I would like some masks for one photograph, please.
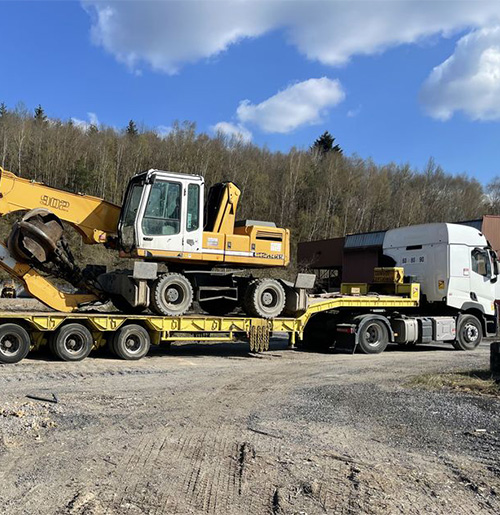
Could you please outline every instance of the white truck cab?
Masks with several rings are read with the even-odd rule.
[[[486,315],[495,315],[495,300],[500,297],[497,293],[499,268],[496,254],[489,245],[484,235],[476,229],[463,225],[444,223],[435,223],[399,228],[387,231],[383,244],[384,255],[394,258],[395,266],[404,267],[405,275],[414,277],[416,282],[420,282],[422,295],[428,303],[443,303],[452,308],[462,311],[475,309]]]

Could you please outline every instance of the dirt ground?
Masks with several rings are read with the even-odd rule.
[[[118,361],[103,352],[78,363],[57,362],[43,354],[31,356],[17,365],[0,365],[0,505],[2,514],[234,514],[413,513],[474,514],[500,512],[500,398],[409,387],[410,378],[422,373],[487,368],[489,356],[488,344],[473,352],[460,352],[444,347],[422,347],[410,352],[392,348],[377,356],[306,353],[287,349],[285,340],[274,339],[269,353],[249,358],[244,344],[186,345],[156,350],[139,362]],[[51,399],[55,393],[58,404],[31,399],[27,395]]]

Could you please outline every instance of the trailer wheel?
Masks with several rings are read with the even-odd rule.
[[[149,334],[145,328],[136,324],[130,324],[119,328],[113,336],[111,347],[117,356],[125,360],[138,360],[145,356],[149,350],[151,342]]]
[[[456,339],[453,343],[454,347],[458,350],[474,350],[481,343],[483,335],[481,323],[474,315],[465,315],[460,319]]]
[[[8,323],[0,325],[0,363],[17,363],[26,357],[30,349],[31,343],[29,333],[22,327],[13,323]]]
[[[166,273],[161,276],[153,283],[151,295],[151,308],[157,315],[178,316],[182,315],[191,307],[193,299],[193,290],[189,281],[184,275],[176,273]]]
[[[282,312],[285,306],[286,296],[283,286],[276,280],[267,278],[268,279],[256,279],[250,282],[246,290],[244,300],[244,307],[246,312],[251,316],[266,318],[271,318],[278,317]]]
[[[387,328],[381,320],[373,319],[367,319],[362,322],[358,328],[358,345],[362,352],[366,354],[375,354],[383,352],[386,348],[389,342],[389,337]]]
[[[94,342],[92,335],[88,328],[79,323],[71,323],[61,327],[52,334],[49,340],[49,347],[53,355],[61,360],[69,362],[72,361],[81,361],[89,355],[92,349]]]

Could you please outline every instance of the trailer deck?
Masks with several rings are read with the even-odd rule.
[[[419,306],[420,290],[418,284],[400,284],[394,295],[385,295],[374,293],[363,295],[328,294],[308,297],[308,307],[303,314],[295,318],[282,317],[274,319],[265,319],[238,315],[221,317],[197,314],[175,317],[166,317],[151,315],[132,315],[117,313],[85,312],[76,313],[54,312],[0,312],[0,363],[1,361],[2,342],[5,337],[1,332],[2,327],[6,324],[17,325],[26,330],[30,339],[30,350],[35,350],[46,344],[57,331],[64,326],[71,323],[85,326],[91,332],[93,340],[93,349],[106,345],[121,327],[132,324],[141,326],[148,332],[151,343],[155,345],[176,341],[211,341],[216,342],[248,339],[251,351],[266,351],[269,346],[269,337],[274,334],[288,334],[291,346],[303,337],[304,330],[310,318],[317,313],[346,309],[398,309],[413,308]]]

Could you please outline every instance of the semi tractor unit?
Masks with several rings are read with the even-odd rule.
[[[378,320],[371,314],[345,312],[325,313],[311,321],[306,332],[308,345],[331,346],[331,340],[325,335],[325,326],[329,327],[328,334],[337,333],[337,339],[345,339],[364,331],[374,351],[387,340],[406,345],[436,341],[449,342],[459,349],[466,350],[474,349],[484,336],[496,336],[498,321],[496,299],[500,299],[498,282],[499,268],[497,256],[482,233],[471,227],[456,224],[436,223],[399,228],[387,231],[383,243],[383,264],[391,267],[375,269],[375,284],[371,286],[360,284],[343,284],[341,292],[345,294],[373,294],[384,292],[384,282],[414,282],[420,285],[421,299],[418,308],[402,311],[396,310],[378,315]]]
[[[23,282],[28,292],[56,311],[72,312],[87,304],[111,300],[120,311],[127,313],[139,313],[148,309],[159,315],[181,315],[191,308],[194,299],[209,314],[224,315],[241,306],[247,314],[267,318],[279,316],[287,303],[287,296],[295,294],[287,282],[268,278],[254,278],[234,271],[239,269],[285,267],[289,262],[289,230],[278,228],[274,223],[235,219],[240,191],[231,181],[211,186],[205,205],[204,198],[204,180],[201,176],[166,172],[154,169],[135,175],[130,181],[121,207],[99,198],[71,193],[21,178],[0,168],[0,215],[24,211],[24,216],[15,224],[5,246],[0,246],[0,265],[12,275]],[[105,272],[102,267],[91,265],[82,270],[77,266],[64,236],[64,221],[79,232],[85,244],[101,244],[118,252],[121,257],[136,259],[130,269]],[[78,289],[77,293],[70,293],[54,286],[47,276],[66,280]],[[159,264],[167,265],[160,271]]]

